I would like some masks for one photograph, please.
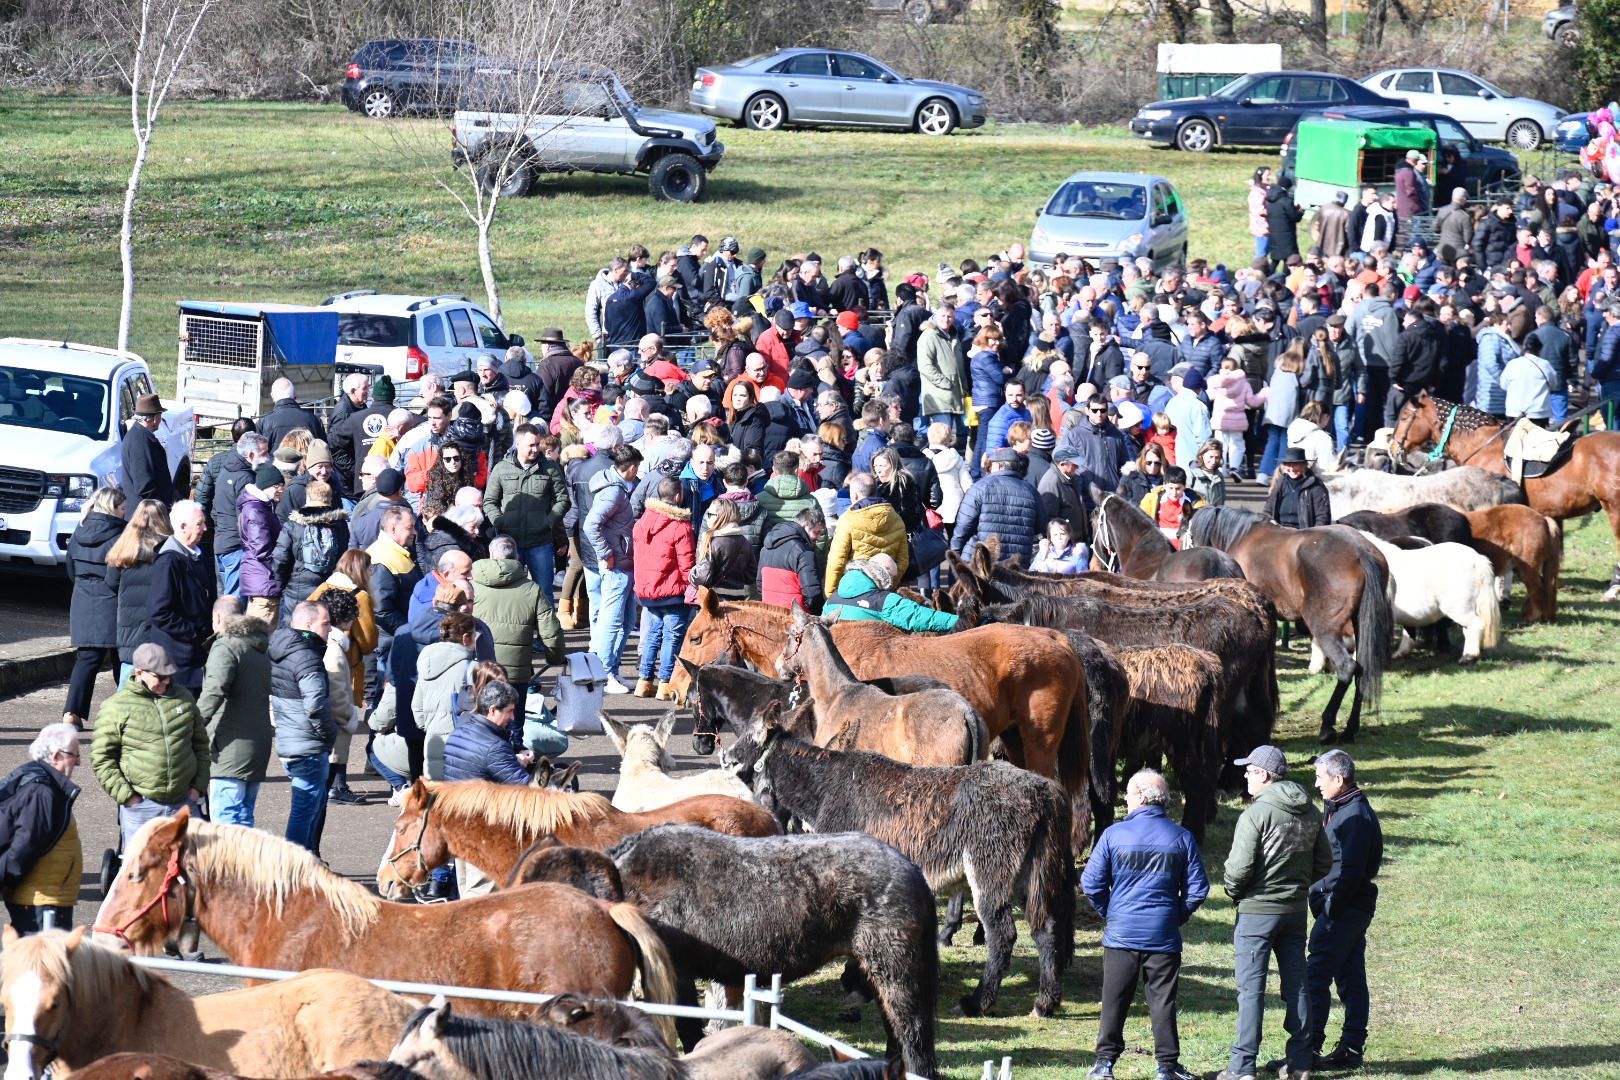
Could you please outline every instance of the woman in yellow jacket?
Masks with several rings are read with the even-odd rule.
[[[358,614],[348,632],[347,656],[352,673],[351,697],[355,714],[362,713],[368,700],[366,658],[377,648],[379,637],[369,585],[371,578],[371,558],[366,550],[351,548],[340,557],[334,573],[311,593],[309,600],[316,601],[334,590],[349,594],[358,604]],[[366,800],[349,787],[345,771],[351,744],[351,734],[340,729],[330,757],[329,778],[329,801],[347,804],[361,804]]]
[[[5,903],[13,930],[22,935],[50,928],[69,928],[82,874],[82,846],[72,811],[80,790],[70,777],[81,761],[80,732],[68,722],[46,725],[29,748],[30,761],[17,769],[0,784],[0,876],[4,879]]]

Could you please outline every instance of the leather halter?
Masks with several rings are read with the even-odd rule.
[[[431,878],[431,873],[425,862],[422,846],[432,809],[438,796],[430,794],[424,807],[418,832],[412,844],[389,857],[385,860],[385,864],[392,868],[401,858],[415,854],[418,866],[418,872],[425,880],[419,884],[406,883],[401,877],[401,883],[415,895],[421,890],[426,888]],[[396,877],[400,876],[396,868]]]
[[[92,932],[115,935],[134,951],[134,944],[127,935],[127,930],[141,920],[155,907],[160,907],[166,932],[169,924],[168,898],[171,887],[177,883],[184,887],[187,883],[180,866],[180,849],[178,845],[169,858],[160,888],[154,896],[123,924],[117,927],[111,927],[98,924],[92,927]]]

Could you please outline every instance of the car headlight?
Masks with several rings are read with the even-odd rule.
[[[982,106],[985,100],[982,95],[972,94],[967,96],[968,103],[973,106]]]
[[[1139,119],[1151,121],[1156,121],[1166,119],[1170,117],[1171,111],[1167,109],[1147,109],[1139,111],[1137,115]]]
[[[59,510],[65,512],[75,512],[80,511],[96,489],[97,484],[95,476],[74,474],[66,475],[57,474],[47,476],[45,492],[47,497],[54,497],[60,499]]]
[[[1048,233],[1041,226],[1036,226],[1033,231],[1032,236],[1032,245],[1038,247],[1045,247],[1049,242],[1050,238]]]
[[[1140,233],[1135,233],[1126,238],[1120,245],[1120,254],[1130,256],[1137,256],[1143,253],[1145,244],[1145,236]]]

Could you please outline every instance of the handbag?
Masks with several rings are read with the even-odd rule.
[[[910,576],[917,576],[932,570],[939,566],[944,560],[949,546],[942,533],[931,528],[917,531],[910,539],[910,547],[911,551],[909,572]]]

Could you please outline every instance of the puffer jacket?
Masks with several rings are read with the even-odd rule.
[[[211,610],[216,597],[216,576],[212,560],[191,551],[176,537],[170,537],[160,549],[155,560],[147,621],[147,639],[162,646],[177,667],[176,680],[186,686],[200,686],[202,669],[206,660],[206,643],[211,635]]]
[[[125,520],[114,515],[97,512],[87,514],[73,534],[67,549],[67,571],[73,587],[70,605],[70,641],[75,648],[112,648],[118,644],[118,596],[116,588],[110,584],[106,556],[125,528]]]
[[[820,613],[824,597],[821,575],[817,564],[815,547],[804,528],[793,520],[778,523],[766,536],[758,564],[757,588],[762,602],[789,609],[796,605],[810,613]]]
[[[769,526],[768,516],[759,501],[749,492],[745,490],[723,493],[715,502],[728,501],[735,504],[739,515],[738,529],[753,551],[757,553],[763,542],[763,537]],[[711,503],[698,532],[698,540],[712,528],[712,510],[715,503]]]
[[[1269,387],[1263,387],[1257,394],[1253,389],[1247,376],[1242,370],[1213,372],[1208,378],[1207,387],[1212,407],[1212,426],[1215,431],[1226,432],[1246,431],[1248,427],[1247,409],[1261,407],[1269,395]]]
[[[975,411],[979,414],[981,423],[986,421],[1004,402],[1004,389],[1007,377],[999,352],[994,349],[983,349],[974,352],[970,357],[971,395]]]
[[[1023,479],[1009,472],[1001,472],[987,476],[970,488],[962,502],[951,541],[951,549],[969,558],[977,545],[993,536],[999,537],[1001,557],[1021,556],[1026,562],[1032,558],[1036,541],[1045,531],[1045,513],[1039,494]]]
[[[525,467],[516,461],[515,455],[508,454],[491,469],[485,495],[485,510],[497,530],[513,539],[522,549],[551,543],[557,525],[563,520],[570,506],[568,485],[559,466],[543,456],[535,465]]]
[[[925,452],[932,463],[939,486],[941,497],[936,510],[942,520],[947,524],[954,524],[964,495],[973,482],[965,459],[952,447],[930,448]]]
[[[591,551],[584,564],[589,568],[601,567],[609,557],[613,558],[615,571],[623,573],[632,572],[634,563],[633,536],[634,519],[627,487],[617,469],[610,466],[590,479],[591,500],[581,525],[581,552]]]
[[[116,804],[122,804],[135,795],[170,805],[186,801],[189,791],[205,792],[209,778],[209,737],[192,696],[184,687],[172,684],[167,695],[155,696],[132,673],[119,692],[104,702],[96,718],[92,748],[92,768],[99,782]]]
[[[82,849],[72,812],[81,788],[67,776],[40,762],[28,761],[0,783],[0,876],[8,904],[70,906],[77,902],[83,868]]]
[[[275,725],[275,748],[281,758],[291,758],[327,754],[331,749],[338,733],[332,716],[327,676],[323,662],[325,642],[312,633],[285,625],[274,631],[269,644],[269,654],[272,665],[270,706]]]
[[[1198,846],[1189,832],[1170,820],[1162,806],[1145,805],[1130,813],[1123,821],[1106,829],[1086,863],[1081,885],[1089,901],[1106,922],[1103,940],[1104,947],[1152,952],[1179,953],[1182,949],[1181,928],[1204,902],[1209,886]]]
[[[667,600],[684,596],[695,561],[695,545],[691,525],[691,514],[685,507],[672,505],[656,498],[648,498],[643,515],[637,520],[633,530],[635,587],[636,596],[643,600]]]
[[[267,651],[270,628],[262,619],[235,615],[225,620],[210,649],[198,709],[207,731],[212,776],[258,783],[265,777],[272,746],[273,729],[265,705],[271,692],[271,663]]]
[[[479,780],[510,784],[525,785],[530,782],[531,776],[519,763],[508,734],[481,716],[472,716],[458,726],[445,743],[444,752],[445,780],[450,781]]]
[[[1300,784],[1281,779],[1268,785],[1254,800],[1237,821],[1224,873],[1224,889],[1237,906],[1238,914],[1283,914],[1305,911],[1309,884],[1326,876],[1332,867],[1331,847],[1322,827],[1322,815]]]
[[[699,558],[693,572],[692,583],[697,586],[709,588],[725,600],[745,600],[750,597],[756,578],[757,557],[747,534],[740,525],[728,525],[711,532],[707,538],[707,553]]]
[[[564,646],[563,633],[554,611],[543,590],[532,579],[525,565],[517,560],[486,559],[475,563],[472,570],[474,588],[474,615],[488,626],[493,636],[496,660],[506,668],[509,678],[518,685],[526,684],[534,671],[534,642],[543,644],[548,664],[562,663]]]
[[[445,745],[451,734],[472,712],[474,704],[471,700],[471,674],[476,661],[473,652],[457,642],[439,641],[428,645],[418,653],[416,679],[412,696],[412,714],[424,737],[424,769],[429,779],[445,779]]]
[[[887,500],[875,495],[851,505],[838,519],[829,549],[825,585],[829,592],[836,590],[845,566],[852,561],[869,559],[878,554],[887,554],[896,561],[900,579],[904,580],[909,563],[908,537],[901,516]]]
[[[818,505],[808,486],[798,475],[772,476],[756,498],[764,519],[761,527],[766,536],[780,523],[793,520],[802,510]]]
[[[284,603],[291,605],[306,599],[321,583],[335,571],[338,560],[349,545],[348,514],[343,509],[307,507],[291,512],[277,541],[274,556],[275,577],[282,584]]]
[[[837,592],[828,598],[824,606],[824,614],[828,619],[859,621],[883,621],[909,632],[950,632],[957,628],[959,620],[956,614],[939,611],[901,596],[897,593],[879,589],[862,570],[849,570],[840,581]]]
[[[1522,350],[1500,327],[1488,326],[1481,331],[1476,339],[1478,350],[1476,372],[1477,378],[1474,407],[1493,415],[1505,415],[1506,409],[1505,391],[1502,386],[1502,375],[1507,363],[1521,355]]]
[[[150,592],[154,576],[154,563],[145,561],[126,568],[108,567],[107,586],[117,594],[117,645],[120,659],[124,664],[132,663],[134,648],[147,640],[147,621],[150,604]]]
[[[242,553],[240,594],[245,597],[279,597],[284,589],[276,574],[275,557],[282,524],[271,504],[261,496],[257,488],[250,485],[239,492],[237,501],[238,542]]]

